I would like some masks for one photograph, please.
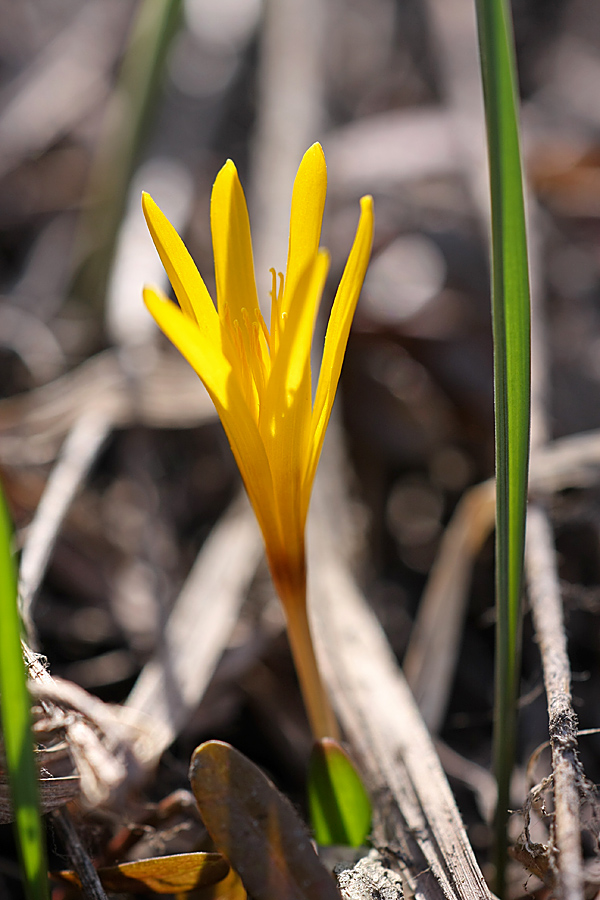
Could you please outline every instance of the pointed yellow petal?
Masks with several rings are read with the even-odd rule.
[[[269,464],[257,427],[246,405],[241,389],[230,364],[222,352],[203,335],[198,327],[173,303],[160,292],[147,287],[144,291],[144,301],[160,328],[175,345],[200,377],[213,401],[226,433],[265,539],[275,546],[280,546],[281,542],[278,529],[273,487]]]
[[[313,258],[296,284],[296,290],[285,324],[277,353],[273,361],[267,396],[271,407],[277,394],[283,398],[296,390],[303,377],[306,367],[309,363],[315,321],[329,268],[330,256],[326,250],[321,250]]]
[[[335,298],[327,329],[322,360],[311,423],[310,455],[306,472],[303,495],[309,498],[335,396],[354,312],[359,298],[371,251],[373,236],[373,201],[371,196],[361,198],[361,215],[353,245]]]
[[[304,403],[308,404],[306,408],[302,407],[302,413],[308,425],[311,413],[310,355],[315,321],[329,267],[329,254],[325,251],[320,251],[299,280],[277,353],[274,359],[261,411],[260,427],[265,444],[276,437],[276,444],[290,445],[299,459],[299,452],[297,444],[286,432],[293,418],[299,414],[299,407]]]
[[[260,428],[271,469],[281,532],[285,537],[285,550],[288,560],[297,560],[297,565],[304,564],[304,550],[305,510],[309,501],[303,497],[303,486],[310,434],[312,400],[311,395],[310,354],[316,312],[326,279],[330,259],[326,252],[321,252],[300,281],[297,289],[303,296],[294,299],[292,310],[296,312],[294,320],[290,315],[271,374],[264,400]]]
[[[297,173],[293,190],[290,223],[290,232],[282,311],[287,312],[299,281],[303,273],[316,256],[319,246],[327,185],[327,173],[325,159],[321,145],[315,142],[305,153]]]
[[[231,401],[228,395],[233,377],[231,365],[219,348],[204,335],[195,320],[191,319],[159,290],[146,287],[143,296],[148,309],[161,329],[193,367],[205,385],[214,402],[221,407],[228,407]]]
[[[211,226],[215,264],[215,273],[219,314],[223,315],[227,303],[232,322],[237,319],[242,325],[242,309],[245,308],[252,321],[255,317],[255,310],[259,307],[256,288],[250,228],[245,197],[235,166],[229,159],[218,174],[214,184],[211,199]]]
[[[205,337],[220,346],[220,329],[217,314],[212,300],[196,266],[177,232],[150,196],[144,192],[142,196],[142,205],[147,224],[153,240],[174,290],[182,310],[189,319],[196,321],[201,332]]]

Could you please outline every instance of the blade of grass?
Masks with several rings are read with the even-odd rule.
[[[494,737],[494,760],[498,791],[496,818],[496,892],[503,897],[504,889],[510,780],[514,761],[516,732],[516,703],[519,685],[521,646],[521,599],[527,491],[530,415],[530,315],[526,236],[517,114],[517,82],[511,14],[507,0],[476,0],[483,86],[487,128],[492,217],[492,308],[493,314],[496,454],[496,671]]]
[[[314,743],[309,764],[307,782],[308,801],[311,825],[316,842],[325,846],[339,845],[357,847],[364,843],[370,830],[372,815],[370,799],[352,760],[340,743],[331,738],[324,738]]]
[[[142,0],[136,12],[117,82],[105,118],[105,123],[92,169],[82,220],[77,238],[78,245],[77,256],[81,257],[71,291],[91,304],[100,305],[103,300],[114,252],[118,228],[124,213],[128,188],[159,90],[168,50],[180,20],[182,0]]]
[[[3,494],[0,489],[0,684],[1,716],[6,763],[15,815],[15,828],[19,847],[25,892],[29,900],[49,900],[44,831],[39,812],[38,784],[31,727],[30,702],[26,682],[26,675],[21,646],[21,629],[17,606],[16,574],[11,551],[11,525]]]

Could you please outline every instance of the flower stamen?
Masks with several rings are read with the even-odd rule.
[[[270,339],[271,361],[272,362],[278,351],[281,333],[281,321],[279,311],[283,295],[284,283],[284,276],[281,272],[277,273],[275,269],[271,267],[270,272],[272,276],[271,303],[271,320]],[[277,288],[277,281],[279,281],[279,288]]]

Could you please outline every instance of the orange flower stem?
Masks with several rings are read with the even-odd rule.
[[[328,737],[340,740],[339,727],[321,678],[315,654],[308,616],[305,591],[303,598],[295,597],[293,602],[284,604],[288,628],[288,637],[311,729],[316,740]]]

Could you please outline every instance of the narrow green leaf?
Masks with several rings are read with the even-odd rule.
[[[17,606],[16,576],[11,551],[11,526],[3,494],[0,490],[0,704],[5,756],[15,814],[15,826],[20,852],[24,885],[29,900],[47,900],[48,888],[44,832],[39,813],[38,775],[35,763],[30,714],[30,701],[26,684],[26,676],[21,645],[20,621]]]
[[[363,844],[371,826],[371,804],[367,793],[351,759],[339,743],[329,737],[315,743],[311,756],[308,772],[308,796],[311,822],[316,842],[322,845],[343,845],[355,847]]]
[[[115,249],[119,225],[122,219],[127,199],[127,190],[141,151],[142,143],[159,91],[169,47],[180,21],[182,0],[141,0],[137,7],[115,90],[113,94],[93,164],[87,196],[83,204],[84,211],[77,234],[78,254],[82,259],[71,289],[75,295],[97,304],[103,301]]]
[[[494,753],[498,792],[496,823],[496,892],[503,896],[507,844],[506,827],[508,818],[510,778],[514,762],[516,731],[516,703],[519,685],[521,648],[521,596],[526,514],[530,413],[530,314],[526,235],[517,113],[517,82],[510,6],[507,0],[477,0],[479,38],[488,141],[492,218],[492,298],[494,345],[496,456],[496,583],[497,587],[496,678]]]

